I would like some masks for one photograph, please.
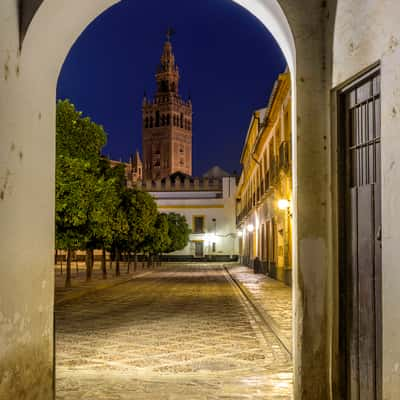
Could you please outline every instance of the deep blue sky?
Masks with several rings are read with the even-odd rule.
[[[240,168],[239,159],[252,111],[265,106],[274,82],[279,74],[284,71],[286,63],[277,44],[265,27],[252,15],[230,0],[145,0],[125,0],[103,13],[83,32],[71,50],[63,67],[58,83],[57,98],[68,98],[84,113],[103,126],[108,134],[108,143],[103,152],[113,158],[127,160],[137,147],[141,150],[141,106],[144,90],[152,96],[155,90],[155,73],[161,54],[167,27],[172,26],[176,32],[172,40],[175,57],[181,73],[180,92],[185,99],[191,93],[193,105],[193,175],[200,175],[215,164],[231,172]]]

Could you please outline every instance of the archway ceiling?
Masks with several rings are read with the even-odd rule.
[[[23,41],[30,24],[36,12],[44,0],[19,0],[19,18],[20,46],[22,46]]]

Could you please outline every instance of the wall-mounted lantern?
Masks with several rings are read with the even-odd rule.
[[[282,199],[278,200],[278,208],[281,210],[288,210],[290,207],[290,201],[286,199]]]
[[[254,225],[253,224],[249,224],[247,227],[248,232],[250,232],[250,233],[254,231]]]

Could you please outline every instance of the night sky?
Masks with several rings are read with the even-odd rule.
[[[268,31],[254,16],[230,0],[145,0],[125,0],[103,13],[83,32],[71,50],[63,67],[58,83],[57,98],[68,98],[84,113],[103,126],[108,134],[108,143],[102,152],[114,159],[127,160],[137,147],[141,151],[141,106],[144,90],[151,97],[155,91],[155,73],[161,54],[167,28],[171,25],[176,32],[172,39],[173,48],[181,76],[180,93],[184,99],[191,95],[193,106],[193,175],[200,175],[214,165],[218,165],[230,172],[240,169],[240,156],[252,112],[256,109],[265,107],[274,82],[279,74],[284,71],[286,64],[280,49]]]

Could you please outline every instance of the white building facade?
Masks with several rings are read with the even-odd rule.
[[[235,222],[236,177],[206,178],[192,178],[181,175],[176,175],[159,181],[145,181],[137,187],[148,192],[154,197],[160,212],[181,214],[185,217],[191,231],[189,243],[184,249],[173,253],[169,256],[172,260],[187,259],[223,261],[237,260],[238,254],[238,243]]]

